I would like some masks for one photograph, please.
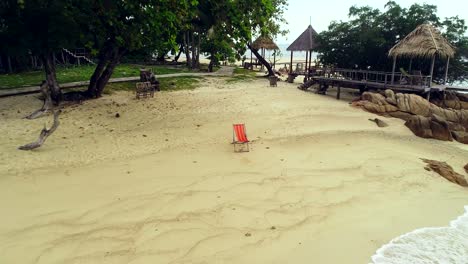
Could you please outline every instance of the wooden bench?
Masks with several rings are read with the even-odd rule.
[[[150,83],[152,82],[137,82],[136,85],[136,99],[138,99],[150,97],[154,97],[155,87]]]

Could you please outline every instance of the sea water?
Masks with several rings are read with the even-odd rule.
[[[468,264],[468,206],[465,206],[465,214],[450,222],[450,225],[445,227],[434,227],[418,229],[394,239],[387,244],[381,247],[372,258],[372,264]]]

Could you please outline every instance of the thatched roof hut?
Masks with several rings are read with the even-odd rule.
[[[389,52],[389,57],[430,58],[437,56],[444,58],[453,58],[455,53],[455,49],[441,34],[435,27],[430,24],[426,23],[419,26],[413,31],[395,45]]]
[[[313,28],[310,24],[307,29],[287,48],[287,51],[310,51],[318,47],[318,44],[316,38],[318,34]]]
[[[435,58],[438,56],[448,61],[445,68],[445,84],[447,81],[448,70],[450,58],[453,58],[455,54],[455,49],[441,34],[435,27],[428,23],[425,23],[420,25],[403,39],[396,44],[389,52],[389,57],[393,57],[393,63],[391,83],[394,84],[394,78],[397,58],[400,57],[417,58],[421,58],[432,59],[430,71],[430,85],[432,82],[435,62]]]
[[[269,37],[260,36],[253,42],[251,46],[255,49],[259,50],[259,49],[263,48],[267,50],[279,50],[279,47],[274,43],[272,39],[268,38]]]

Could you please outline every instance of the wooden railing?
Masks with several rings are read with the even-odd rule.
[[[431,76],[414,75],[404,74],[400,72],[395,72],[392,81],[392,73],[390,72],[371,71],[363,70],[346,69],[334,68],[318,68],[310,70],[310,76],[316,76],[328,78],[332,79],[353,80],[351,81],[368,82],[381,83],[387,85],[399,85],[418,86],[422,88],[431,87]]]

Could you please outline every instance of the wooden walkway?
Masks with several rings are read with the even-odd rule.
[[[184,73],[178,73],[157,75],[156,77],[159,78],[182,77],[183,76],[201,76],[199,77],[207,76],[205,77],[214,76],[231,76],[233,73],[234,67],[222,66],[218,71],[211,73],[190,72]],[[0,89],[0,97],[4,97],[27,94],[36,93],[40,92],[40,86],[28,86],[30,87],[8,88]],[[78,82],[74,82],[59,84],[61,89],[65,90],[67,89],[85,86],[89,85],[89,81],[80,81]],[[121,78],[114,78],[110,79],[108,83],[113,83],[135,81],[139,81],[141,77],[125,77]]]
[[[341,88],[359,89],[361,93],[370,90],[383,90],[390,89],[397,92],[409,92],[424,95],[429,99],[432,92],[443,92],[447,91],[468,92],[468,88],[443,85],[432,85],[430,76],[404,74],[399,72],[394,74],[387,72],[369,71],[349,69],[342,69],[323,68],[315,70],[305,77],[307,81],[302,87],[306,89],[314,84],[319,84],[318,93],[325,93],[329,87],[337,87],[337,100],[340,96]]]

